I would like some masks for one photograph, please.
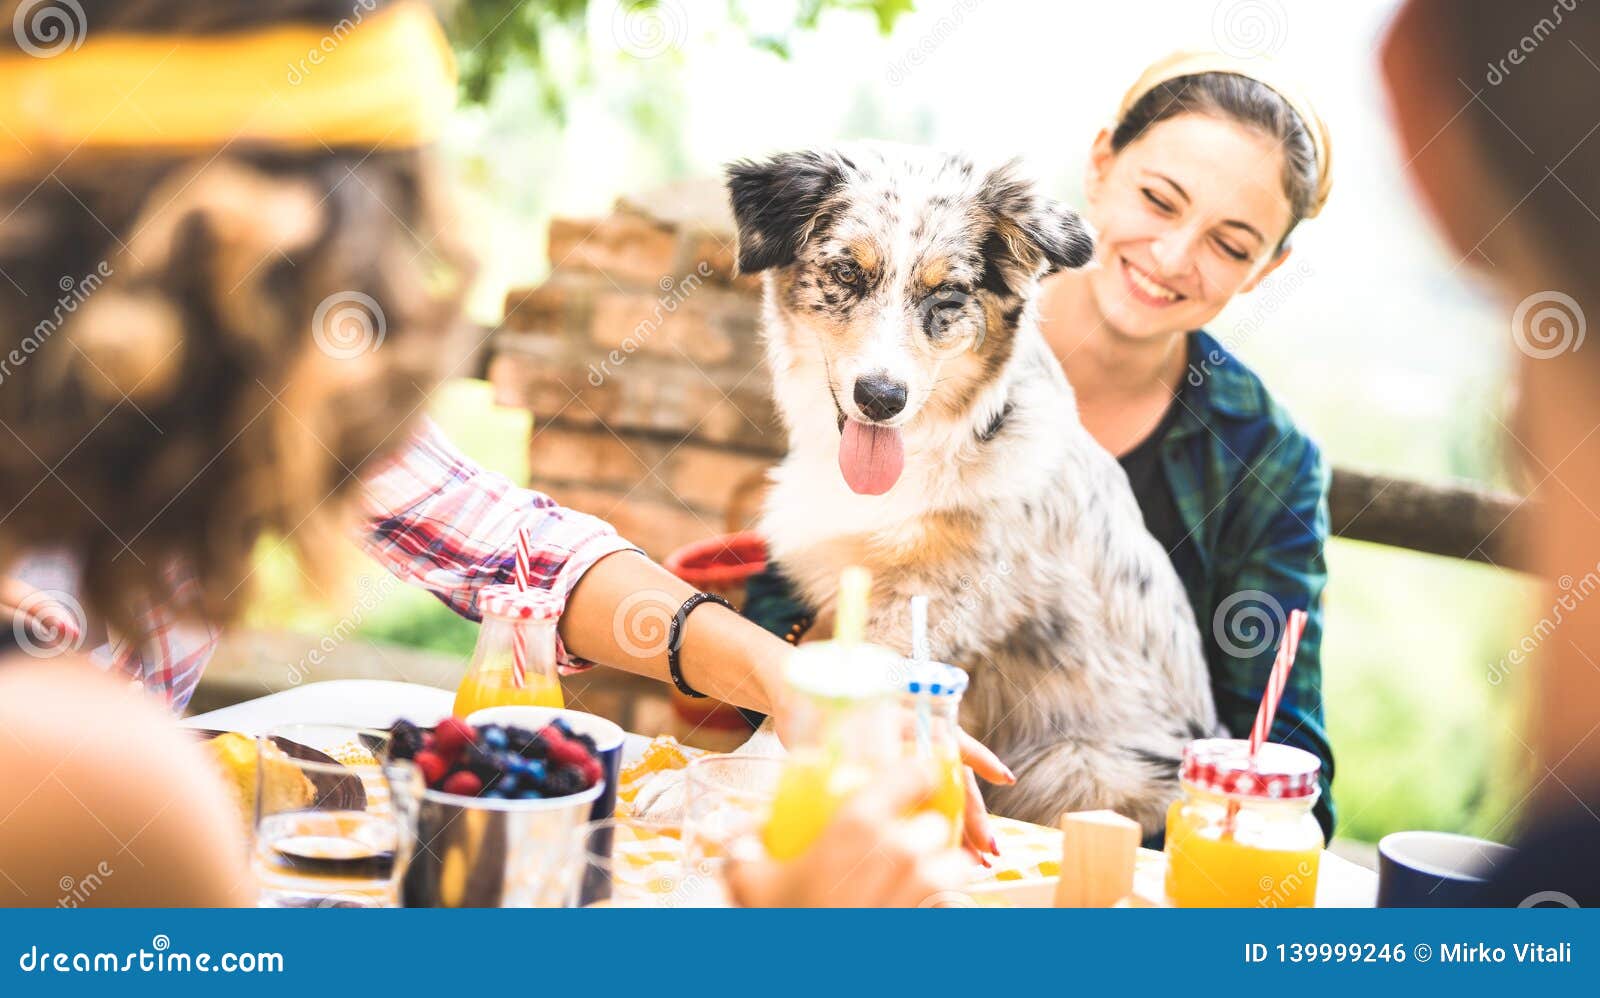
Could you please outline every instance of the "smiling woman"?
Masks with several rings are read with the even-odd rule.
[[[1311,615],[1270,738],[1311,751],[1322,761],[1322,796],[1316,811],[1327,835],[1333,833],[1332,760],[1322,713],[1320,654],[1328,473],[1320,454],[1247,367],[1201,329],[1238,296],[1252,292],[1290,256],[1289,237],[1300,221],[1318,215],[1330,192],[1330,138],[1309,102],[1259,60],[1244,64],[1210,53],[1181,53],[1152,65],[1124,97],[1115,124],[1094,139],[1086,170],[1086,214],[1099,236],[1096,265],[1052,277],[1041,303],[1042,328],[1077,393],[1080,417],[1093,436],[1122,462],[1151,532],[1179,571],[1201,628],[1219,718],[1234,735],[1250,729],[1288,613],[1303,608]]]

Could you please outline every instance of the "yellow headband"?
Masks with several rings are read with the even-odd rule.
[[[456,80],[453,56],[436,19],[423,3],[405,0],[363,18],[377,3],[357,2],[350,17],[331,27],[294,25],[215,36],[110,34],[85,36],[82,46],[48,57],[17,55],[0,58],[0,171],[39,162],[49,169],[77,150],[188,152],[248,141],[312,150],[324,147],[411,148],[433,141],[454,104]]]
[[[1318,173],[1317,187],[1312,205],[1305,217],[1315,217],[1324,207],[1331,189],[1331,137],[1326,125],[1300,89],[1284,76],[1280,68],[1264,59],[1244,60],[1209,51],[1179,51],[1151,65],[1125,94],[1117,112],[1117,120],[1121,122],[1139,101],[1159,85],[1183,77],[1211,73],[1234,75],[1254,80],[1273,90],[1289,105],[1304,126],[1312,142]]]

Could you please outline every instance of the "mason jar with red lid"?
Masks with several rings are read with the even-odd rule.
[[[1180,769],[1182,796],[1169,808],[1165,846],[1168,862],[1166,888],[1170,901],[1180,907],[1312,907],[1324,838],[1312,811],[1319,794],[1320,761],[1310,753],[1284,744],[1264,743],[1252,760],[1247,741],[1240,739],[1201,739],[1186,745]]]

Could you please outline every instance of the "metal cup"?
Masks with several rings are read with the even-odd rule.
[[[521,800],[467,797],[428,790],[417,801],[417,840],[415,853],[402,884],[401,900],[404,907],[560,907],[571,902],[584,864],[578,861],[582,842],[577,830],[588,820],[592,804],[607,789],[603,780],[583,792],[560,798]]]

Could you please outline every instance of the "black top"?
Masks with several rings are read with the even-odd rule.
[[[1168,405],[1158,425],[1131,450],[1118,459],[1129,480],[1134,495],[1138,497],[1147,530],[1160,542],[1170,559],[1176,550],[1188,542],[1191,531],[1185,526],[1164,473],[1161,457],[1161,447],[1182,409],[1183,397],[1187,390],[1187,382]]]

